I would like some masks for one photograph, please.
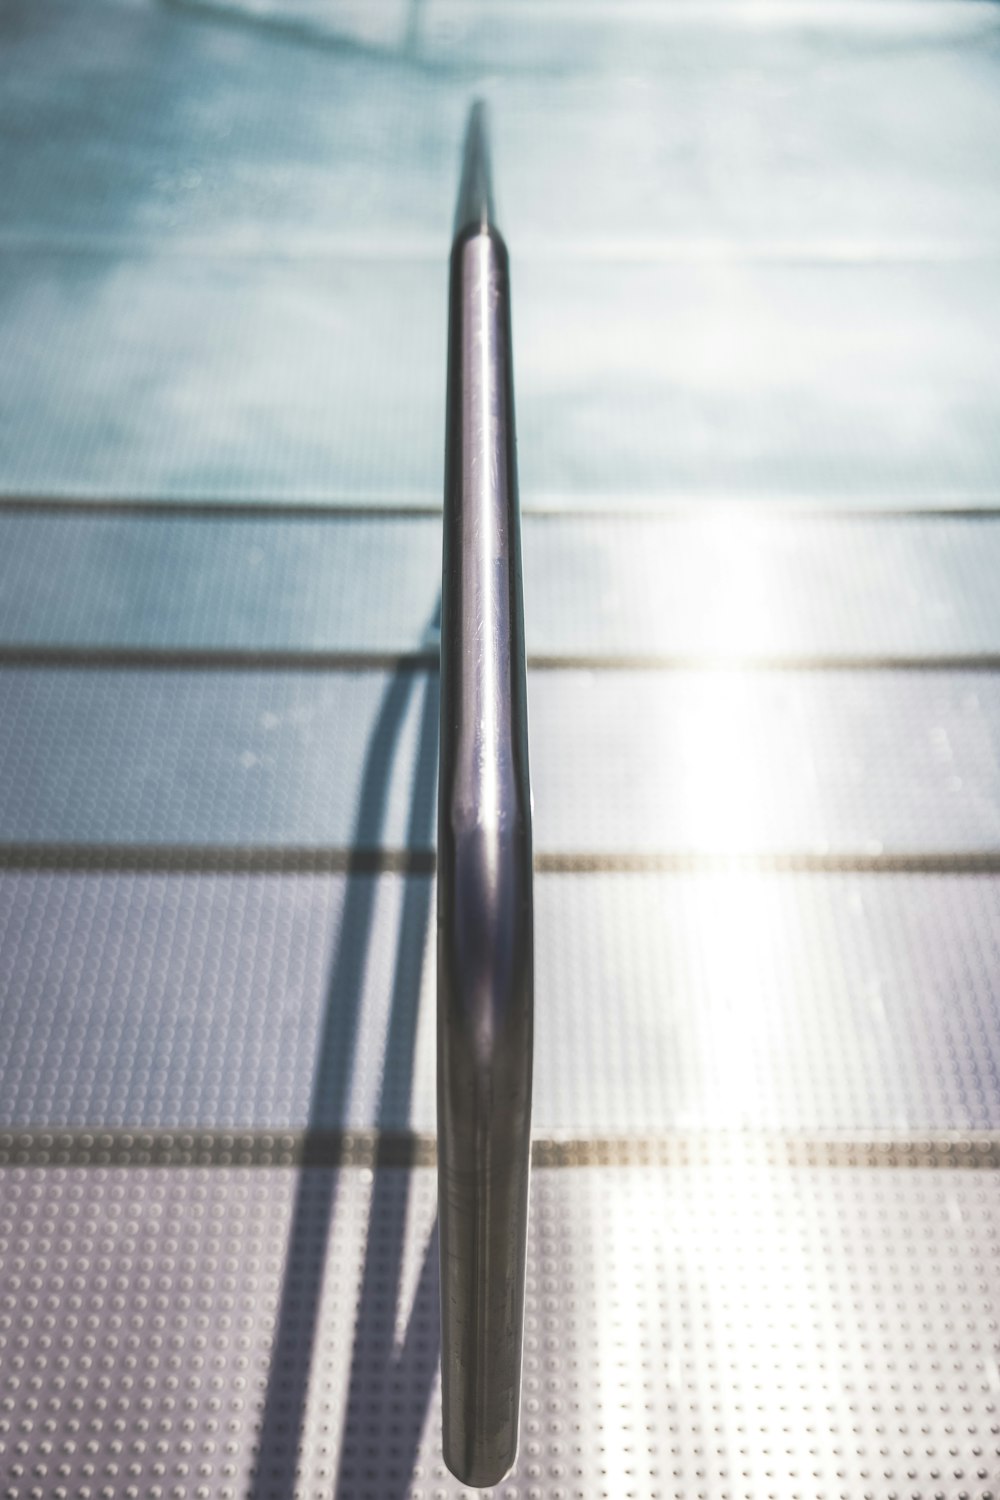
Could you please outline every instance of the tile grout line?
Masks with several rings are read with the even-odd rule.
[[[820,524],[831,521],[873,522],[928,520],[986,522],[1000,520],[1000,495],[990,491],[977,499],[975,495],[935,496],[922,501],[875,497],[852,504],[804,494],[777,501],[755,497],[716,497],[693,494],[674,496],[661,502],[625,497],[620,504],[598,493],[588,505],[556,496],[522,504],[523,521],[635,521],[670,524],[682,522],[698,526],[723,519],[800,521]],[[143,520],[170,519],[244,521],[353,520],[377,523],[392,520],[442,520],[441,502],[415,496],[411,501],[393,494],[371,494],[366,500],[171,498],[160,494],[144,498],[94,494],[0,492],[0,514],[42,514],[88,516],[121,515]]]
[[[0,1169],[90,1168],[391,1167],[433,1167],[437,1162],[435,1134],[408,1130],[320,1128],[177,1128],[33,1126],[0,1128]],[[791,1132],[724,1130],[591,1137],[565,1134],[539,1135],[532,1142],[532,1165],[546,1169],[613,1167],[696,1167],[736,1161],[749,1165],[784,1167],[849,1167],[972,1170],[1000,1170],[1000,1131],[962,1131],[930,1129],[903,1138],[888,1132],[820,1136]]]
[[[200,874],[319,874],[433,876],[437,863],[434,849],[321,845],[47,843],[39,841],[0,843],[0,872]],[[880,875],[887,874],[1000,875],[1000,847],[979,850],[711,851],[636,851],[610,850],[537,852],[533,863],[536,875],[635,874],[760,874],[779,873]]]
[[[340,648],[295,649],[268,647],[232,647],[140,646],[0,643],[0,669],[46,670],[332,672],[393,671],[435,672],[439,661],[438,649],[422,647],[392,651]],[[528,652],[528,668],[537,672],[738,672],[745,675],[802,672],[1000,672],[1000,651],[942,653],[753,655],[714,653],[620,652]]]

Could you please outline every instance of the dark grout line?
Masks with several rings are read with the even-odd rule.
[[[350,1168],[433,1168],[437,1159],[436,1137],[432,1133],[404,1130],[316,1128],[105,1128],[99,1125],[86,1127],[40,1126],[0,1129],[0,1168]],[[532,1165],[537,1169],[706,1166],[722,1162],[777,1167],[1000,1169],[1000,1132],[929,1129],[903,1137],[884,1132],[815,1136],[791,1132],[710,1130],[600,1137],[537,1136],[532,1143]]]
[[[905,655],[875,654],[863,656],[845,654],[733,656],[722,654],[686,654],[630,653],[593,655],[579,654],[528,654],[528,666],[536,671],[564,671],[735,672],[747,674],[777,672],[861,672],[877,671],[936,672],[972,671],[993,672],[1000,670],[1000,651],[933,655]],[[4,656],[0,647],[0,664]]]
[[[357,519],[374,520],[408,518],[442,518],[442,504],[423,501],[354,502],[350,501],[210,500],[174,500],[164,497],[142,499],[93,496],[0,494],[0,513],[27,513],[93,515],[123,515],[141,519],[179,518],[225,520],[270,519],[277,520],[316,519]]]
[[[0,667],[29,668],[33,670],[94,670],[271,671],[416,672],[437,671],[438,650],[423,648],[396,652],[361,650],[321,650],[233,648],[120,647],[57,645],[0,645]]]
[[[57,843],[0,843],[0,871],[115,873],[240,874],[337,874],[434,876],[437,856],[432,848],[387,848],[371,847]],[[535,854],[534,869],[537,875],[760,873],[933,874],[975,875],[1000,873],[1000,848],[971,851],[867,852],[863,851],[817,852],[812,851],[716,853],[684,851],[546,851]]]
[[[532,268],[553,266],[658,268],[665,266],[778,268],[880,270],[902,267],[932,270],[994,264],[1000,257],[1000,242],[993,237],[960,241],[880,238],[842,239],[835,236],[766,239],[749,234],[688,236],[650,235],[635,231],[619,237],[596,235],[544,236],[518,235],[511,244],[519,263]],[[244,267],[270,268],[383,265],[441,270],[448,258],[449,238],[430,228],[414,226],[400,237],[376,228],[353,236],[330,230],[310,231],[297,224],[280,240],[259,230],[244,235],[177,233],[157,237],[107,231],[84,234],[58,227],[0,230],[0,257],[23,261],[26,257],[79,261],[127,260],[131,263],[191,262],[211,265],[222,260]],[[169,4],[191,5],[195,0],[167,0]],[[994,4],[996,0],[965,0],[969,3]]]
[[[272,874],[433,875],[437,864],[434,850],[361,847],[140,844],[0,843],[0,870],[103,873]]]
[[[521,503],[524,521],[579,521],[596,520],[703,523],[707,519],[735,518],[826,522],[832,520],[884,522],[895,520],[949,520],[994,521],[1000,519],[1000,496],[984,498],[980,503],[966,499],[930,499],[923,503],[873,499],[853,504],[832,502],[820,497],[799,496],[773,502],[752,496],[731,498],[693,495],[637,503],[627,498],[620,503],[597,497],[591,504],[565,503],[555,500]],[[156,496],[145,499],[112,496],[0,494],[0,513],[95,515],[122,515],[142,519],[178,518],[216,520],[343,520],[442,519],[442,503],[425,499],[315,500],[250,499],[246,500],[178,499]]]
[[[1000,874],[1000,848],[978,851],[943,851],[885,852],[852,851],[836,852],[791,851],[787,852],[603,852],[545,852],[535,855],[535,873],[550,875],[604,873],[758,873],[951,874]]]
[[[437,672],[440,653],[432,646],[399,651],[222,647],[139,647],[0,643],[0,669],[62,670],[195,671]],[[528,667],[535,672],[737,672],[746,674],[780,672],[1000,672],[1000,651],[939,654],[877,654],[727,655],[720,653],[528,653]]]

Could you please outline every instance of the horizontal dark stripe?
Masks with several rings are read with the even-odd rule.
[[[937,1131],[924,1137],[898,1137],[889,1135],[812,1137],[772,1132],[705,1131],[651,1137],[541,1138],[532,1141],[532,1165],[550,1168],[586,1167],[695,1166],[722,1161],[791,1168],[818,1167],[973,1168],[992,1170],[1000,1169],[1000,1134],[991,1132],[968,1134]]]
[[[955,241],[871,239],[764,239],[751,236],[693,237],[632,234],[618,238],[585,233],[568,239],[520,238],[517,250],[518,264],[602,265],[790,266],[801,267],[952,267],[1000,260],[1000,244],[989,238]],[[79,233],[69,230],[0,231],[0,256],[142,261],[219,260],[273,266],[338,263],[442,266],[448,259],[449,239],[419,229],[398,238],[383,234],[350,236],[332,232],[294,233],[278,245],[262,234],[257,237],[175,233],[153,237],[130,233]],[[992,4],[995,0],[964,0],[968,3]],[[176,4],[192,5],[194,0],[172,0]]]
[[[432,1167],[437,1163],[436,1137],[430,1133],[366,1130],[273,1130],[36,1128],[0,1132],[0,1167],[296,1167]],[[903,1138],[887,1136],[817,1138],[775,1133],[704,1131],[657,1136],[583,1137],[539,1137],[532,1142],[532,1161],[535,1168],[680,1167],[735,1160],[745,1164],[784,1167],[875,1167],[997,1170],[1000,1166],[1000,1135],[991,1132],[968,1135],[945,1132]]]
[[[810,873],[884,873],[957,874],[1000,873],[1000,848],[978,851],[927,851],[875,853],[860,851],[819,853],[810,851],[725,853],[721,852],[546,852],[535,855],[534,868],[537,873],[558,874],[728,871]]]
[[[35,871],[90,871],[162,873],[321,873],[433,875],[436,864],[435,851],[428,849],[351,848],[298,846],[141,845],[117,844],[111,845],[30,843],[26,844],[0,844],[0,869]]]
[[[721,499],[694,494],[664,502],[596,501],[588,505],[522,501],[522,517],[534,520],[635,520],[672,522],[723,516],[814,521],[844,520],[882,522],[893,519],[1000,521],[1000,494],[977,503],[970,499],[930,499],[923,503],[888,499],[846,504],[808,495],[777,502],[755,498]],[[376,501],[352,500],[284,501],[264,498],[227,500],[150,498],[102,496],[0,494],[0,512],[21,512],[126,515],[139,518],[272,519],[278,522],[297,519],[441,519],[443,512],[441,503],[425,499]]]
[[[437,864],[433,849],[365,848],[298,846],[38,843],[0,843],[0,870],[174,873],[325,873],[433,875]],[[979,851],[847,852],[818,853],[807,851],[769,852],[614,851],[540,852],[534,856],[536,874],[755,872],[820,873],[1000,874],[1000,848]]]
[[[33,670],[228,671],[344,671],[437,671],[440,655],[435,647],[396,652],[344,649],[317,650],[216,647],[141,647],[16,644],[0,644],[0,668],[25,668]],[[721,654],[616,653],[528,653],[528,666],[532,671],[661,672],[866,672],[889,671],[924,672],[1000,672],[1000,651],[933,655],[848,655],[730,656]]]
[[[137,518],[198,518],[218,520],[272,519],[278,521],[300,519],[383,519],[442,518],[442,504],[425,501],[374,503],[350,501],[286,501],[265,499],[245,500],[172,500],[162,497],[143,499],[110,496],[32,495],[0,494],[0,512],[22,512],[125,515]]]
[[[528,654],[528,666],[534,670],[663,671],[817,672],[922,671],[973,671],[994,672],[1000,670],[1000,652],[929,655],[873,655],[826,654],[731,656],[724,654],[659,654],[655,653],[585,654]],[[4,656],[0,647],[0,664]]]
[[[155,670],[316,671],[370,671],[436,670],[439,658],[436,648],[397,652],[338,650],[302,650],[235,648],[118,647],[59,645],[0,645],[0,667],[23,667],[33,669]]]

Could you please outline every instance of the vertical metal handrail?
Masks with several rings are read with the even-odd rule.
[[[469,117],[451,257],[441,647],[441,712],[438,857],[438,1123],[444,1457],[461,1482],[481,1487],[497,1483],[511,1469],[517,1452],[527,1228],[533,1033],[533,934],[531,825],[519,509],[516,469],[508,253],[495,222],[484,106],[476,104]]]

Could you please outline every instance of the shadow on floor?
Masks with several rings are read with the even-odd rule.
[[[384,1166],[375,1171],[338,1469],[331,1493],[341,1500],[401,1500],[408,1492],[438,1366],[439,1342],[437,1232],[430,1236],[405,1337],[397,1349],[396,1322],[411,1174],[406,1168]],[[253,1500],[287,1500],[295,1493],[338,1177],[336,1168],[310,1166],[299,1173],[252,1489]],[[354,872],[348,876],[338,940],[332,966],[306,1138],[345,1122],[358,1042],[359,1009],[373,928],[378,876]],[[432,846],[438,742],[438,679],[403,668],[391,678],[367,750],[352,846],[363,851],[381,846],[393,767],[402,728],[413,698],[423,691],[419,738],[405,848],[422,849]],[[376,1125],[408,1119],[421,978],[433,897],[433,881],[425,875],[405,879]]]

